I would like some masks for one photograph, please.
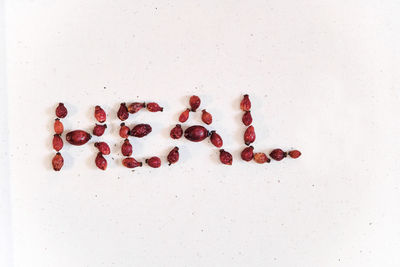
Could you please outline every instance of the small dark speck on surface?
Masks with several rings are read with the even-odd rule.
[[[372,225],[372,222],[369,222],[369,225]]]
[[[103,88],[106,89],[107,89],[105,85]]]
[[[120,179],[119,175],[117,178],[118,179]]]
[[[135,172],[135,170],[132,170],[132,172]]]
[[[98,196],[96,193],[95,195],[96,199]]]

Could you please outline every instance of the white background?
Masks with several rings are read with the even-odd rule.
[[[19,0],[6,2],[6,64],[7,78],[1,113],[9,118],[3,124],[2,142],[10,148],[1,154],[9,163],[2,174],[2,251],[4,266],[30,267],[63,266],[274,266],[400,266],[400,164],[399,84],[400,78],[400,1],[143,1]],[[63,121],[67,131],[78,128],[90,131],[94,124],[93,109],[98,103],[108,111],[108,127],[105,138],[112,146],[108,170],[104,172],[94,167],[96,137],[83,147],[66,146],[62,151],[66,162],[60,174],[51,170],[54,109],[60,100],[66,104],[70,115]],[[147,122],[153,126],[153,132],[142,140],[132,139],[135,157],[141,159],[154,155],[162,156],[164,166],[158,170],[144,167],[133,172],[121,166],[119,122],[115,115],[120,101],[158,101],[165,109],[164,113],[150,114],[144,111],[130,118],[128,124]],[[220,165],[217,151],[209,142],[195,143],[169,139],[169,129],[173,126],[191,94],[200,95],[203,107],[214,115],[213,127],[224,137],[224,147],[234,155],[233,167]],[[300,159],[262,165],[241,162],[239,155],[243,146],[239,102],[243,93],[250,94],[253,104],[254,125],[257,133],[256,150],[268,152],[275,147],[300,149],[304,154]],[[181,162],[169,168],[165,163],[165,155],[175,144],[181,148]],[[200,117],[197,113],[189,122],[194,125]]]

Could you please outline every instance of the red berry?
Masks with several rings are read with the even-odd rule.
[[[288,154],[281,149],[275,149],[270,153],[270,157],[275,160],[278,161],[279,161],[286,157],[287,155]]]
[[[201,101],[199,97],[195,95],[194,95],[190,97],[189,102],[191,109],[191,111],[195,112],[200,105]]]
[[[219,148],[222,147],[223,143],[223,141],[220,135],[215,132],[217,131],[211,131],[210,139],[212,144],[217,147]]]
[[[66,139],[70,144],[78,146],[83,145],[88,142],[91,138],[91,135],[88,133],[82,130],[75,130],[68,133],[67,132]]]
[[[266,162],[269,163],[271,161],[267,156],[265,153],[255,153],[254,156],[255,163],[256,162],[261,164]]]
[[[129,127],[124,124],[126,123],[121,123],[120,125],[121,127],[119,133],[119,135],[123,138],[128,138],[129,134],[130,136],[130,131]]]
[[[179,121],[182,123],[186,122],[188,120],[189,116],[190,109],[187,109],[181,113],[179,117]]]
[[[132,114],[136,113],[141,109],[145,107],[145,103],[133,102],[135,103],[131,103],[128,107],[128,112]]]
[[[167,159],[169,163],[169,165],[176,163],[179,159],[179,149],[178,147],[174,147],[169,153],[167,157]]]
[[[150,103],[149,103],[146,105],[148,110],[151,112],[157,112],[161,111],[161,112],[163,111],[163,107],[160,107],[157,103],[153,102],[152,102]]]
[[[208,125],[210,125],[212,122],[212,115],[204,109],[202,111],[202,117],[201,117],[203,122]]]
[[[290,157],[295,159],[301,156],[301,152],[297,150],[291,150],[293,151],[289,151],[289,153],[288,153]]]
[[[97,106],[99,105],[95,106],[95,110],[94,115],[97,121],[101,123],[104,123],[106,120],[106,114],[104,110],[99,106]]]
[[[151,126],[147,124],[136,124],[138,125],[134,126],[130,132],[130,135],[140,138],[145,136],[149,134],[152,130]]]
[[[122,121],[126,121],[124,120],[128,119],[129,115],[128,110],[126,104],[127,103],[122,103],[121,102],[120,107],[117,113],[118,118]]]
[[[241,158],[245,161],[250,161],[252,160],[254,156],[253,152],[254,150],[253,146],[248,146],[250,147],[246,147],[241,153]]]
[[[66,108],[63,103],[59,103],[59,105],[57,107],[55,112],[57,117],[60,118],[65,118],[67,116],[68,112]]]
[[[132,146],[128,139],[125,139],[124,142],[121,147],[121,151],[124,156],[131,156],[132,154]]]
[[[242,121],[245,126],[247,126],[251,125],[252,121],[252,117],[250,111],[247,111],[243,114]]]
[[[145,161],[150,167],[155,168],[159,168],[161,165],[161,159],[158,157],[155,156],[150,158],[145,160]]]
[[[106,124],[102,125],[96,124],[93,130],[93,135],[98,136],[102,136],[104,134],[105,130],[107,127],[107,125]]]
[[[203,140],[209,136],[209,132],[208,131],[205,127],[199,125],[195,125],[186,129],[184,133],[185,138],[191,141],[195,142],[199,142]]]
[[[248,145],[254,142],[256,137],[254,128],[253,126],[249,126],[246,130],[244,134],[244,141],[246,145]]]
[[[56,151],[60,151],[63,147],[63,141],[59,134],[55,134],[53,137],[53,142],[52,140],[53,146],[53,147]]]
[[[61,123],[60,119],[56,118],[54,124],[54,130],[56,134],[60,134],[61,135],[63,133],[64,129],[62,122]]]
[[[240,104],[240,106],[241,110],[246,111],[250,111],[251,107],[251,104],[248,94],[245,94]]]
[[[183,132],[182,128],[180,124],[176,124],[176,126],[175,127],[171,129],[170,134],[171,138],[174,139],[178,139],[182,137],[183,133]]]
[[[139,162],[135,159],[131,157],[127,157],[129,158],[125,158],[122,162],[125,167],[130,168],[140,167],[142,166],[142,162]]]
[[[104,155],[109,155],[110,153],[110,148],[107,143],[103,142],[98,142],[94,143],[94,145],[97,149],[98,147],[99,152],[100,152]]]
[[[107,162],[105,158],[104,158],[102,153],[100,152],[99,152],[96,157],[95,162],[96,166],[100,169],[102,170],[106,170],[107,166]]]
[[[52,163],[53,169],[56,171],[60,171],[63,166],[64,162],[64,160],[62,156],[58,151],[54,157],[53,156]]]
[[[232,161],[233,159],[231,154],[223,149],[221,149],[220,152],[220,159],[221,163],[228,165],[232,165]]]

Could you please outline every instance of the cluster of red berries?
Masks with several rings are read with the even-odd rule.
[[[63,103],[59,103],[55,111],[57,117],[55,120],[54,125],[54,129],[55,133],[52,140],[53,148],[57,151],[55,156],[53,157],[52,161],[53,169],[56,171],[60,171],[63,166],[64,162],[64,160],[60,152],[59,152],[63,147],[63,141],[61,137],[62,133],[63,133],[64,129],[63,123],[59,119],[64,118],[67,116],[68,112],[66,108]]]
[[[106,170],[107,166],[107,161],[104,157],[104,155],[109,155],[110,153],[110,148],[106,142],[95,142],[94,145],[99,151],[95,159],[95,163],[98,168],[102,170]],[[95,107],[94,116],[96,120],[100,123],[105,123],[106,119],[106,112],[98,105],[96,106]],[[99,137],[103,135],[107,126],[106,124],[101,124],[101,125],[96,123],[96,124],[93,130],[93,135],[97,136]]]

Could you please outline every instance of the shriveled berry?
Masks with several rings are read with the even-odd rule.
[[[181,113],[179,117],[179,121],[182,123],[186,122],[188,120],[189,116],[190,109],[187,109]]]
[[[254,150],[253,146],[248,146],[250,147],[246,147],[241,153],[241,158],[245,161],[250,161],[252,160],[254,156],[253,152]]]
[[[301,152],[298,150],[291,150],[293,151],[289,151],[289,153],[288,153],[290,157],[295,159],[301,156]]]
[[[102,153],[100,152],[99,152],[96,157],[95,162],[96,166],[100,169],[102,170],[106,170],[107,166],[107,162],[105,158],[104,158]]]
[[[182,128],[180,124],[176,124],[176,126],[175,127],[171,129],[170,134],[171,138],[174,139],[178,139],[182,137],[183,133],[183,132]]]
[[[247,126],[251,125],[252,121],[252,116],[250,111],[246,111],[243,115],[242,117],[242,121],[245,126]]]
[[[56,118],[54,124],[54,130],[56,134],[60,134],[61,135],[63,133],[64,129],[62,122],[61,123],[60,119]]]
[[[201,102],[200,98],[198,96],[194,95],[190,97],[189,102],[191,109],[191,111],[195,112],[199,107]]]
[[[63,147],[63,141],[59,134],[55,134],[53,137],[53,142],[52,140],[53,146],[53,147],[56,151],[60,151]]]
[[[152,130],[151,126],[147,124],[136,124],[138,125],[134,126],[130,132],[130,135],[140,138],[145,136],[149,134]]]
[[[123,138],[128,138],[129,134],[130,134],[130,130],[128,126],[125,125],[125,123],[121,123],[120,125],[121,127],[119,133],[119,135]]]
[[[150,158],[145,160],[145,161],[150,167],[155,168],[159,168],[161,165],[161,159],[158,157],[155,156]]]
[[[136,113],[141,109],[145,107],[145,103],[133,102],[135,103],[131,103],[128,107],[128,112],[132,114]]]
[[[255,152],[254,157],[255,162],[262,164],[263,163],[267,163],[265,162],[269,163],[271,161],[267,156],[265,153],[256,153]]]
[[[275,149],[270,153],[270,157],[275,160],[278,161],[279,161],[286,157],[287,155],[288,154],[281,149]]]
[[[232,165],[232,161],[233,159],[231,154],[223,149],[221,149],[220,152],[220,159],[221,163],[228,165]]]
[[[53,169],[56,171],[60,171],[63,166],[64,162],[64,160],[62,156],[58,151],[54,157],[53,156],[52,163]]]
[[[208,125],[210,125],[212,122],[212,115],[204,109],[202,111],[202,117],[201,117],[203,122]]]
[[[222,147],[223,143],[223,141],[220,135],[216,133],[217,132],[213,130],[213,131],[209,132],[211,133],[210,137],[211,143],[215,146],[219,148]]]
[[[66,108],[63,103],[59,103],[59,105],[57,107],[55,112],[57,117],[60,118],[65,118],[67,116],[68,112]]]
[[[125,139],[124,142],[121,147],[121,153],[125,156],[131,156],[132,154],[132,146],[128,139]]]
[[[153,102],[151,102],[146,105],[147,109],[151,112],[160,112],[158,111],[162,112],[163,111],[163,107],[160,107],[157,103]]]
[[[209,136],[209,132],[208,131],[205,127],[199,125],[195,125],[186,129],[184,133],[185,138],[189,140],[194,142],[198,142],[202,141]]]
[[[104,110],[99,106],[97,106],[99,105],[95,106],[95,110],[94,115],[97,121],[101,123],[104,123],[106,120],[106,114]]]
[[[167,157],[167,159],[169,163],[169,165],[176,163],[179,159],[179,149],[178,147],[174,147],[169,153]]]
[[[99,151],[101,153],[104,155],[109,155],[110,153],[110,148],[107,143],[103,142],[97,142],[95,143],[94,144],[94,145]]]
[[[82,130],[75,130],[68,133],[67,132],[66,139],[70,144],[78,146],[83,145],[88,142],[91,138],[91,135],[88,133]]]
[[[244,134],[244,141],[246,145],[248,145],[254,142],[256,137],[254,128],[253,126],[249,126],[246,130]]]
[[[128,119],[129,115],[128,110],[126,104],[127,103],[122,103],[121,102],[120,107],[117,113],[118,118],[122,121],[126,121],[124,120]]]
[[[142,162],[139,162],[135,159],[131,157],[129,157],[124,159],[123,159],[122,163],[125,167],[130,168],[140,167],[142,166]]]
[[[93,135],[98,136],[102,136],[104,134],[105,130],[107,127],[107,125],[106,124],[102,125],[96,124],[93,130]]]
[[[240,106],[241,110],[246,111],[250,111],[251,107],[251,102],[249,98],[249,95],[247,94],[245,94],[240,104]]]

